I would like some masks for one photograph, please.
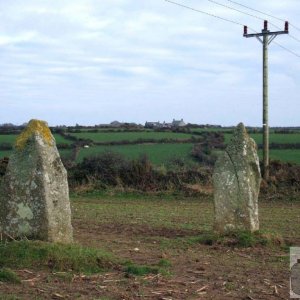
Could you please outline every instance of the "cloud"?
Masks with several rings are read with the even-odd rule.
[[[260,43],[255,39],[242,38],[242,27],[172,5],[164,1],[106,0],[41,1],[37,0],[15,1],[0,1],[0,26],[2,31],[0,35],[0,98],[6,109],[0,113],[1,122],[24,123],[32,115],[48,120],[50,124],[103,123],[118,119],[125,121],[168,120],[182,117],[187,121],[200,123],[231,124],[244,120],[251,125],[259,125],[261,121],[261,75],[262,51]],[[288,119],[284,119],[276,108],[271,110],[271,122],[275,125],[299,125],[295,107],[298,103],[300,64],[297,58],[276,45],[272,43],[269,54],[270,70],[270,94],[277,105],[282,98],[290,104],[286,107]],[[246,24],[260,32],[262,25],[261,21],[215,5],[207,1],[181,0],[187,5]],[[254,8],[296,21],[300,8],[291,0],[282,3],[269,0],[255,4]],[[295,51],[299,48],[296,41],[288,37],[280,36],[276,41]],[[272,20],[280,27],[282,22]],[[244,5],[249,5],[247,1],[240,0]],[[292,32],[299,37],[299,32]]]

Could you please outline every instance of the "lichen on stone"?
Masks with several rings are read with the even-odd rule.
[[[15,144],[15,148],[19,150],[23,150],[27,142],[33,135],[38,134],[39,134],[48,145],[51,146],[53,145],[53,137],[49,128],[46,122],[34,119],[32,119],[28,124],[27,126],[17,138]]]

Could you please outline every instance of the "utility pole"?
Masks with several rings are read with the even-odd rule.
[[[268,109],[268,47],[273,40],[274,40],[277,35],[284,34],[289,34],[289,26],[288,22],[285,22],[285,26],[284,31],[269,32],[268,27],[268,21],[264,20],[264,28],[261,33],[248,34],[248,30],[247,26],[244,26],[244,32],[243,36],[247,38],[255,37],[262,43],[263,47],[263,178],[268,181],[269,175],[269,132]]]

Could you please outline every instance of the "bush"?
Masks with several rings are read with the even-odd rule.
[[[9,143],[4,142],[0,144],[0,150],[4,151],[8,150],[12,150],[13,146],[12,148],[12,145]]]
[[[7,157],[3,157],[5,158],[0,159],[0,177],[4,176],[6,171],[7,166],[9,161],[9,158]]]
[[[86,183],[97,180],[102,182],[103,184],[108,185],[116,186],[119,182],[120,174],[121,170],[126,163],[125,159],[121,155],[117,153],[107,151],[97,156],[85,158],[81,163],[79,163],[73,172],[73,178],[76,182],[81,183]]]
[[[205,165],[209,166],[213,166],[216,160],[216,156],[217,155],[213,154],[212,149],[208,144],[204,143],[202,144],[195,144],[191,152],[192,157],[196,159],[199,162]]]
[[[186,186],[186,184],[195,183],[206,183],[211,182],[211,169],[197,169],[194,167],[186,166],[184,162],[180,160],[176,161],[179,165],[177,169],[171,171],[164,168],[154,168],[146,155],[142,155],[137,159],[129,160],[117,153],[109,152],[105,152],[97,156],[86,158],[77,165],[73,165],[69,164],[70,168],[68,171],[70,188],[77,188],[84,185],[98,189],[104,189],[108,187],[116,187],[129,188],[144,191],[180,190]]]

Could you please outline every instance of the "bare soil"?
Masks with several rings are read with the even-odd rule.
[[[77,214],[73,221],[75,241],[82,245],[100,248],[110,251],[116,256],[122,259],[127,259],[137,264],[144,265],[156,265],[162,260],[170,262],[170,266],[165,274],[154,274],[142,276],[136,276],[126,273],[121,265],[109,272],[95,275],[85,275],[51,271],[45,266],[41,266],[41,270],[23,269],[14,270],[22,280],[22,284],[14,284],[0,283],[0,299],[88,299],[117,300],[124,299],[128,300],[141,299],[173,300],[194,299],[289,299],[289,263],[287,251],[279,247],[272,247],[262,246],[251,248],[243,248],[220,245],[204,245],[197,243],[186,243],[186,238],[200,235],[200,230],[194,229],[172,228],[165,226],[155,226],[131,222],[125,223],[119,220],[99,222]]]

